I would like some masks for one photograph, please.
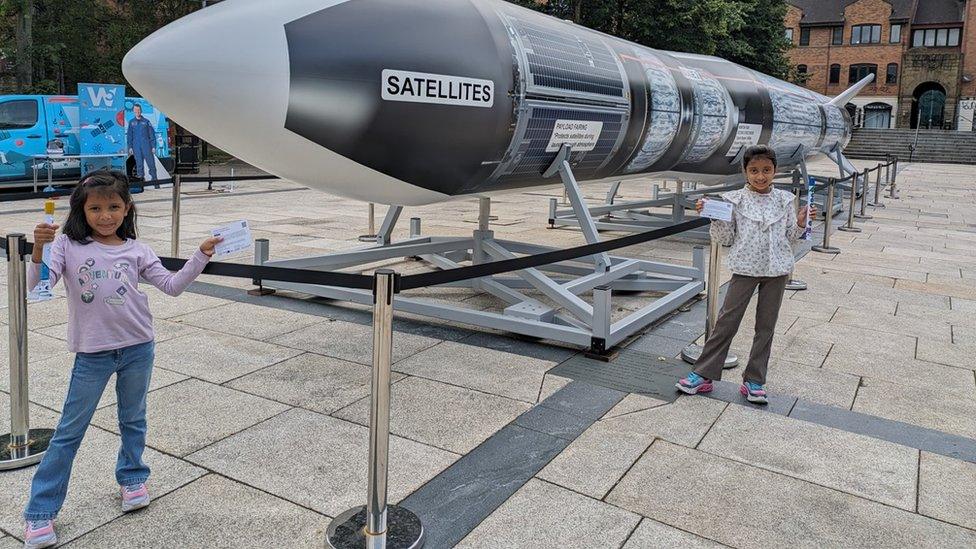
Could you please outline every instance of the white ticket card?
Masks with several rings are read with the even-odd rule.
[[[211,231],[213,237],[222,237],[223,241],[217,244],[215,248],[215,256],[220,257],[230,255],[245,250],[250,250],[253,246],[253,241],[247,220],[239,220],[220,227],[216,228]]]
[[[732,221],[733,207],[732,203],[714,199],[705,199],[701,215],[703,217],[730,222]]]

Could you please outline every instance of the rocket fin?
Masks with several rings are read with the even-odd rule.
[[[861,90],[875,80],[875,75],[869,73],[866,77],[829,101],[828,104],[843,108],[848,102],[860,93]]]

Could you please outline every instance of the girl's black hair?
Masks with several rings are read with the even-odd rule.
[[[92,228],[88,225],[85,213],[85,205],[89,196],[93,193],[104,195],[117,194],[129,208],[128,212],[116,233],[121,239],[136,239],[136,208],[130,195],[128,178],[121,172],[102,169],[91,173],[83,177],[75,188],[70,198],[70,210],[67,219],[64,224],[63,233],[76,242],[86,244],[91,241]]]
[[[770,147],[766,145],[756,145],[750,147],[745,151],[742,162],[743,170],[747,169],[751,161],[756,158],[765,158],[771,161],[775,169],[777,166],[777,159],[775,151]]]

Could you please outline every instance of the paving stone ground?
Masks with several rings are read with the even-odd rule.
[[[906,164],[898,176],[899,200],[885,199],[858,233],[833,233],[841,255],[806,254],[795,270],[810,290],[788,293],[781,310],[769,373],[769,390],[780,399],[772,413],[743,405],[730,385],[717,398],[687,397],[669,400],[599,388],[550,373],[579,351],[398,313],[395,337],[390,500],[413,502],[431,526],[429,547],[527,548],[544,546],[640,549],[666,547],[976,547],[976,434],[976,170],[967,166]],[[205,276],[179,299],[147,289],[157,321],[157,362],[148,402],[152,506],[136,514],[121,516],[111,471],[119,442],[112,386],[106,392],[77,460],[68,498],[57,525],[70,547],[262,547],[266,546],[321,547],[330,518],[365,501],[371,329],[368,308],[296,295],[249,298],[250,281]],[[182,204],[181,253],[186,256],[218,223],[247,218],[257,238],[270,238],[272,259],[354,249],[366,228],[366,206],[278,180],[242,183],[232,193],[186,193]],[[72,362],[65,341],[65,299],[29,306],[32,425],[52,428],[57,422]],[[550,189],[494,198],[495,231],[498,237],[567,247],[583,243],[578,230],[545,228],[548,199],[562,192]],[[630,341],[630,349],[648,357],[647,376],[675,376],[672,358],[703,332],[694,308]],[[22,511],[33,469],[0,473],[0,549],[20,547]],[[401,218],[422,217],[425,234],[467,237],[476,226],[477,201],[462,201],[406,210]],[[162,188],[137,195],[141,238],[162,255],[170,255],[170,191]],[[0,203],[0,233],[29,232],[40,216],[40,201]],[[637,257],[690,265],[692,241],[676,237],[626,251]],[[411,293],[480,309],[501,310],[503,304],[471,290],[431,288]],[[0,433],[10,430],[6,336],[0,338]],[[732,349],[745,364],[753,334],[754,304]],[[622,200],[646,198],[649,183],[624,183]],[[606,185],[584,187],[589,200],[602,202]],[[616,314],[641,305],[642,296],[626,296]],[[417,270],[416,261],[391,264],[402,272]],[[834,173],[827,163],[817,162],[813,173]],[[726,380],[737,382],[742,366],[726,372]],[[6,298],[0,300],[0,325],[6,325]],[[6,295],[6,269],[0,269],[0,290]],[[395,237],[408,236],[405,222]]]

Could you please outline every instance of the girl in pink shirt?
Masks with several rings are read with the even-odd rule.
[[[59,225],[38,224],[34,231],[35,246],[28,274],[28,287],[34,287],[39,279],[43,245],[50,244],[49,267],[51,286],[62,280],[68,297],[68,347],[76,356],[61,418],[47,451],[33,478],[29,503],[25,511],[25,548],[51,547],[57,543],[53,522],[65,499],[73,460],[109,378],[115,374],[121,444],[116,469],[123,513],[147,506],[150,500],[145,484],[150,471],[142,460],[146,431],[146,401],[154,355],[154,332],[147,296],[137,288],[140,277],[169,295],[178,296],[205,268],[220,238],[207,238],[179,272],[169,272],[149,246],[136,241],[136,208],[130,196],[127,178],[121,173],[103,170],[84,176],[70,197],[70,211],[61,235],[55,236]]]

